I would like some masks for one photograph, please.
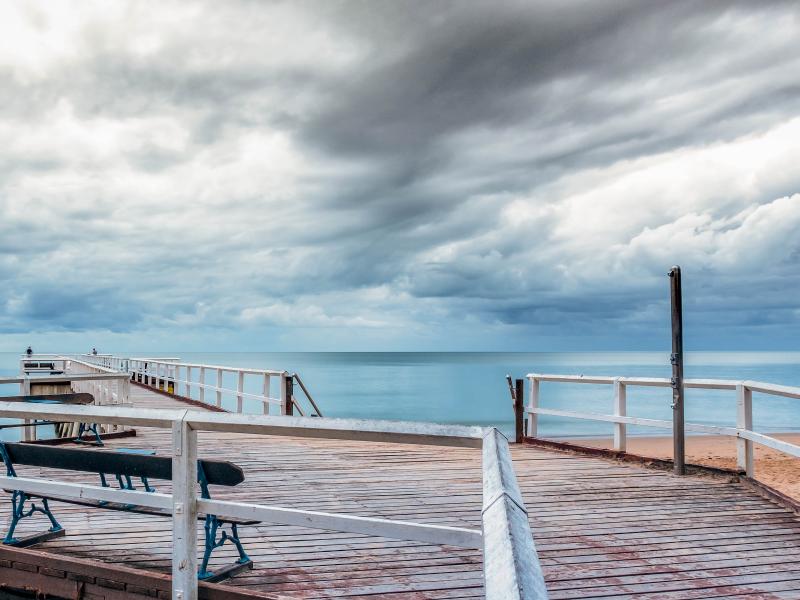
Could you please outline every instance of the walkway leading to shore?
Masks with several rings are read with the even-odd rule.
[[[511,450],[551,598],[632,598],[687,599],[732,597],[772,599],[800,597],[800,521],[797,516],[739,484],[724,479],[701,476],[678,477],[636,465],[518,445]],[[244,469],[247,481],[235,488],[215,490],[215,497],[308,509],[476,528],[481,527],[481,451],[439,447],[223,434],[200,433],[200,456],[232,461]],[[482,598],[481,552],[477,551],[265,523],[240,530],[256,568],[223,582],[227,590],[288,598]],[[52,503],[68,534],[34,548],[61,557],[107,562],[102,575],[82,575],[83,581],[69,580],[69,568],[62,565],[64,589],[82,584],[96,594],[108,589],[107,599],[123,594],[106,585],[117,568],[122,582],[125,568],[169,574],[171,537],[170,520]],[[169,453],[169,432],[140,428],[136,438],[109,440],[108,447],[154,448],[160,455]],[[181,401],[138,386],[131,388],[131,401],[139,407],[175,407]],[[127,594],[154,592],[157,581],[143,576],[138,587],[127,583]],[[96,483],[91,475],[65,473],[59,479]],[[217,565],[230,562],[234,555],[227,546],[214,560]],[[9,515],[10,501],[0,515],[3,528]],[[169,492],[168,482],[158,482],[159,491]],[[20,568],[20,581],[31,572]]]

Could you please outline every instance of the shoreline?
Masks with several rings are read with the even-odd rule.
[[[800,462],[797,458],[754,443],[755,479],[768,485],[794,499],[800,501]],[[727,469],[736,469],[736,440],[728,436],[702,435],[686,435],[686,462],[694,464]],[[627,451],[633,454],[653,458],[672,459],[672,436],[627,436]],[[594,448],[611,449],[614,441],[611,437],[584,437],[553,437],[548,439]],[[772,437],[800,445],[800,432],[770,433]]]

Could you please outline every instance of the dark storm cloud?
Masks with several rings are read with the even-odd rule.
[[[782,287],[800,280],[796,165],[800,107],[800,7],[792,2],[506,2],[248,2],[107,6],[59,16],[49,4],[31,4],[6,26],[26,53],[0,57],[0,135],[9,142],[0,152],[0,275],[8,290],[0,296],[0,322],[6,331],[124,329],[136,326],[231,328],[308,322],[329,327],[477,323],[592,332],[613,321],[620,331],[642,331],[663,308],[663,273],[672,262],[685,262],[697,312],[712,327],[726,319],[750,328],[798,318]],[[756,297],[740,293],[734,271],[747,274],[762,292]],[[38,39],[49,30],[61,31],[58,42]]]
[[[306,135],[333,151],[368,155],[385,154],[417,159],[433,149],[437,140],[461,129],[487,126],[498,131],[519,125],[540,126],[561,122],[577,128],[622,112],[642,109],[641,96],[625,100],[606,96],[619,86],[647,77],[676,75],[675,70],[704,60],[706,52],[714,52],[725,43],[724,33],[708,35],[708,26],[734,12],[779,13],[771,3],[690,3],[591,2],[581,5],[574,3],[473,3],[468,11],[465,3],[441,3],[434,19],[422,4],[407,13],[418,18],[403,25],[409,37],[399,49],[383,46],[379,37],[372,40],[377,58],[372,65],[368,62],[338,81],[334,100],[306,125]],[[775,108],[758,101],[765,95],[783,94],[789,102],[797,103],[797,85],[791,81],[774,82],[775,89],[757,91],[729,110],[736,115]],[[668,141],[673,134],[654,124],[638,132],[625,130],[597,143],[602,146],[660,135]],[[375,2],[353,21],[369,17],[368,23],[392,18],[397,7]],[[743,65],[729,64],[729,72],[716,72],[717,77],[737,76],[766,67],[769,55]],[[573,79],[581,80],[564,95],[549,89],[552,84]],[[652,90],[650,100],[655,100],[672,89]],[[689,74],[677,82],[699,83]],[[708,115],[704,120],[713,121],[717,115]]]

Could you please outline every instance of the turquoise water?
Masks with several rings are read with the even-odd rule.
[[[295,371],[300,374],[326,416],[412,420],[500,426],[505,432],[512,429],[513,416],[505,374],[520,378],[529,372],[596,375],[670,377],[668,353],[642,352],[591,352],[587,353],[163,353],[188,362]],[[745,379],[800,386],[800,352],[700,352],[687,354],[686,377]],[[612,386],[542,384],[541,406],[610,413],[612,406]],[[736,410],[734,391],[687,390],[687,421],[734,426]],[[754,428],[764,431],[800,431],[800,401],[754,394]],[[631,388],[628,392],[628,414],[670,420],[671,391],[666,388]],[[608,435],[612,428],[608,424],[550,417],[541,417],[541,434],[549,436]],[[19,354],[0,353],[0,375],[17,374]],[[260,380],[246,379],[246,391],[260,392]],[[631,434],[659,434],[662,430],[632,427]],[[13,386],[0,386],[0,394],[16,393]],[[257,411],[255,403],[247,403],[246,409]],[[231,377],[223,385],[236,387]]]

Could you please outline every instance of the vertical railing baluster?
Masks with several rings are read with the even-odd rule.
[[[186,371],[185,396],[188,398],[191,398],[191,379],[192,367],[187,364]]]
[[[533,375],[530,379],[530,398],[528,408],[528,420],[527,435],[531,437],[537,437],[538,431],[538,415],[532,411],[539,407],[540,382],[536,375]]]
[[[244,412],[243,409],[243,395],[242,395],[244,388],[244,371],[238,371],[237,392],[237,408],[236,412],[240,414]]]
[[[270,396],[270,376],[267,372],[264,376],[262,393],[264,398],[263,405],[263,414],[270,414],[270,404],[269,400]]]
[[[626,416],[626,386],[618,377],[614,381],[614,416]],[[614,423],[614,449],[622,452],[626,451],[626,423]]]
[[[752,428],[752,391],[742,383],[738,383],[737,388],[737,428],[750,431]],[[754,464],[753,441],[741,438],[737,438],[736,442],[737,446],[737,465],[739,469],[744,471],[748,477],[754,477]]]
[[[222,405],[222,397],[223,377],[223,373],[222,369],[216,369],[216,405],[219,409]]]
[[[200,382],[199,391],[199,398],[200,402],[205,402],[205,370],[206,370],[204,366],[200,366],[199,371],[199,384]]]

